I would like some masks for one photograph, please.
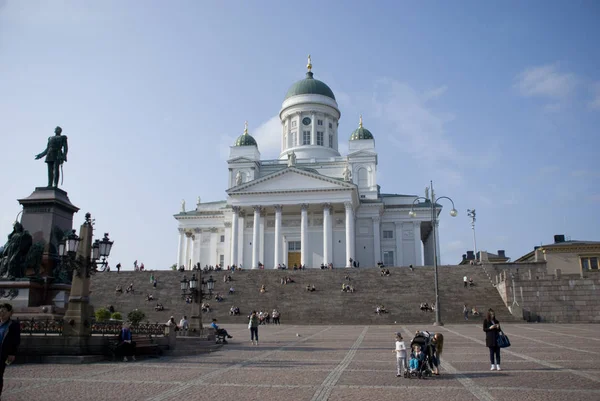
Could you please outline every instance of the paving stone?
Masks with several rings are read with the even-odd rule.
[[[225,325],[235,338],[220,350],[209,354],[162,358],[137,362],[105,362],[86,365],[38,364],[12,365],[6,369],[3,400],[61,401],[68,400],[146,400],[150,401],[181,400],[258,400],[262,401],[279,400],[291,401],[358,400],[439,399],[446,401],[478,400],[483,401],[523,401],[600,400],[600,337],[597,325],[525,324],[503,323],[503,329],[511,335],[512,347],[502,350],[502,372],[489,371],[489,353],[484,344],[485,334],[479,324],[448,325],[443,327],[410,325],[396,326],[269,326],[260,328],[261,345],[252,347],[246,339],[248,332],[246,325]],[[412,333],[417,329],[441,332],[445,338],[441,375],[423,380],[396,378],[393,336],[399,330],[409,343],[406,332]]]

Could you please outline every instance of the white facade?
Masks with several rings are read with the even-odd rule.
[[[350,267],[350,259],[357,261],[362,267],[372,267],[382,260],[386,265],[407,266],[432,265],[435,245],[431,233],[431,202],[415,203],[416,219],[408,216],[417,195],[394,195],[381,193],[377,180],[377,156],[374,139],[355,139],[349,141],[349,154],[343,157],[338,150],[338,121],[341,115],[335,99],[324,95],[307,93],[290,96],[284,101],[280,113],[282,128],[280,158],[275,160],[261,160],[258,146],[247,145],[255,141],[250,137],[242,137],[244,146],[231,146],[228,168],[227,200],[207,203],[198,202],[194,210],[181,212],[175,215],[179,225],[177,265],[190,269],[195,265],[241,265],[245,268],[257,268],[260,262],[267,268],[276,268],[280,265],[304,265],[308,268],[318,268],[323,264],[332,263],[334,267]]]

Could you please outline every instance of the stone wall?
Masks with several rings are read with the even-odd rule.
[[[562,274],[560,268],[550,272],[547,263],[509,263],[483,266],[490,275],[506,305],[515,317],[522,315],[526,321],[535,322],[561,323],[565,322],[590,323],[600,323],[600,316],[597,312],[600,308],[600,273],[588,272],[583,277],[579,274]]]

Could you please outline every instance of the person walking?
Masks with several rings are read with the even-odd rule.
[[[466,304],[464,304],[463,309],[464,318],[465,320],[469,320],[468,318],[469,310]]]
[[[486,334],[486,345],[489,349],[490,360],[491,364],[491,370],[501,370],[500,365],[501,360],[500,357],[500,348],[497,343],[498,337],[501,330],[499,322],[495,317],[494,311],[490,308],[487,313],[486,318],[483,323],[483,330]]]
[[[256,311],[252,311],[251,315],[250,316],[248,327],[250,329],[251,339],[252,344],[257,345],[258,345],[258,333],[259,319]]]
[[[20,342],[20,326],[18,322],[11,319],[13,311],[12,305],[8,303],[0,303],[0,336],[1,340],[0,363],[0,397],[3,389],[3,378],[6,367],[11,364],[15,360]]]

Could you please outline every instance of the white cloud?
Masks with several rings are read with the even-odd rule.
[[[591,90],[593,98],[591,102],[589,103],[589,107],[594,110],[600,110],[600,82],[597,82],[593,84],[592,83]]]
[[[257,142],[259,151],[261,152],[261,159],[274,159],[278,158],[281,151],[281,138],[282,132],[281,121],[278,116],[274,116],[253,130],[249,129],[250,134],[254,137]]]
[[[258,148],[261,153],[261,159],[278,159],[281,148],[281,124],[278,116],[274,116],[254,129],[249,125],[248,131],[250,135],[252,135],[258,144]],[[235,143],[237,137],[233,137],[229,135],[219,135],[220,141],[219,151],[221,159],[225,160],[229,159],[230,151],[230,146]]]
[[[440,96],[447,90],[440,88],[436,90],[423,93],[419,93],[407,84],[389,79],[384,79],[377,82],[376,89],[373,99],[376,117],[392,124],[395,132],[388,137],[401,151],[410,155],[417,155],[426,162],[460,161],[463,157],[447,137],[445,131],[445,125],[455,119],[452,113],[438,112],[427,106],[426,101]],[[431,152],[432,146],[436,146],[437,152]]]
[[[528,67],[515,78],[515,86],[522,96],[529,97],[537,96],[555,99],[563,99],[569,96],[573,91],[577,84],[577,79],[575,75],[570,73],[563,73],[559,71],[556,64],[551,64],[535,67]],[[550,105],[551,109],[556,109],[556,104]]]

